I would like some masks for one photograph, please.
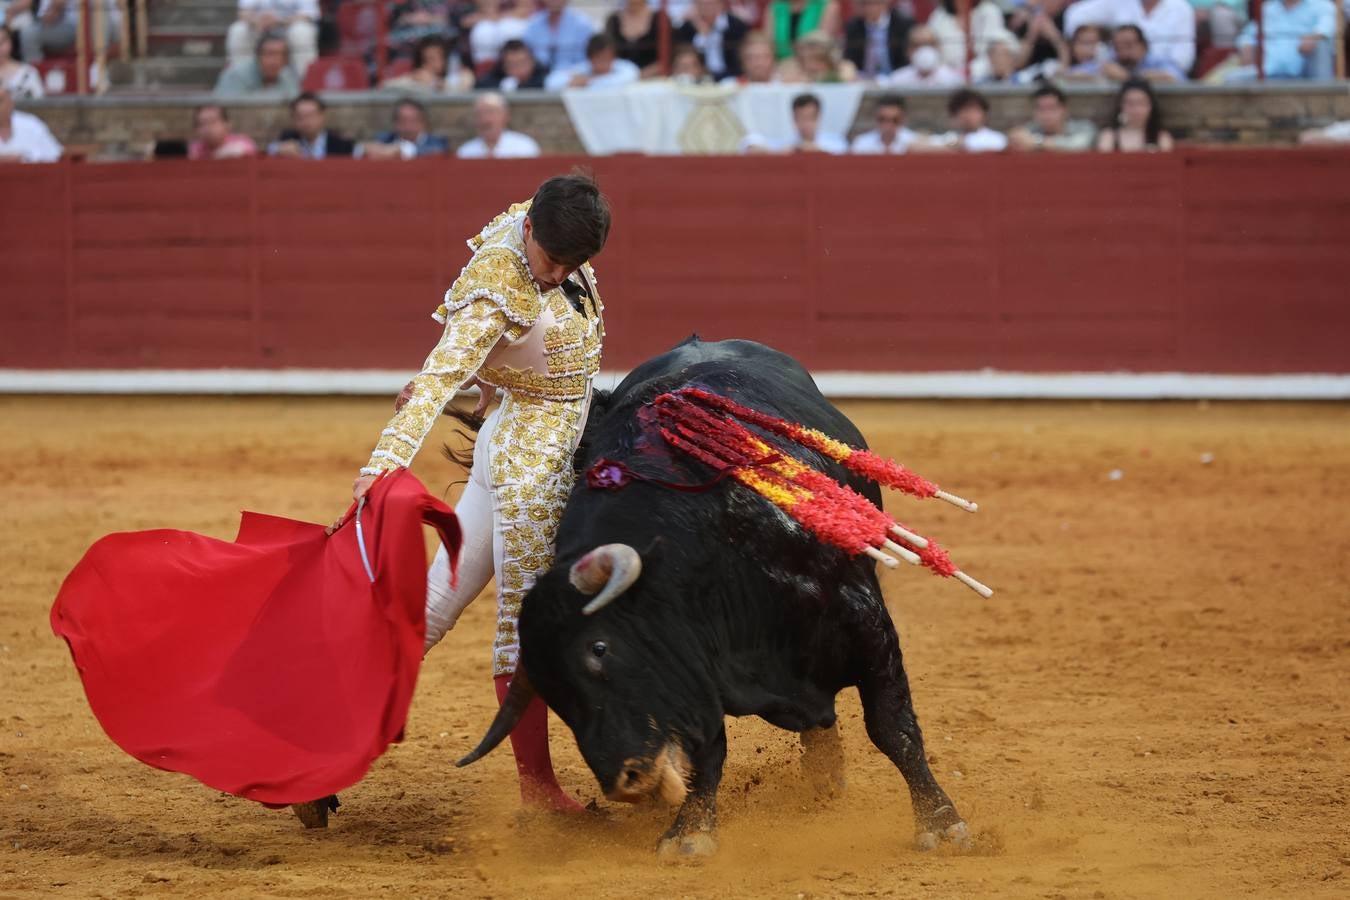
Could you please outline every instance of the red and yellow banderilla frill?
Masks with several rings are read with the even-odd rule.
[[[733,478],[787,513],[821,541],[853,555],[866,554],[889,566],[897,565],[897,557],[947,577],[954,577],[987,598],[993,591],[957,568],[945,551],[934,542],[905,528],[859,493],[814,468],[775,449],[745,427],[744,422],[790,440],[838,462],[850,471],[887,486],[919,497],[935,497],[974,512],[976,505],[946,492],[895,462],[864,449],[854,448],[819,431],[771,416],[702,389],[690,387],[658,396],[651,404],[662,436],[674,448],[702,462],[720,475]],[[907,547],[890,539],[893,535],[911,546]]]

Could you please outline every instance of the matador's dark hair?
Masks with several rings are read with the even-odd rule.
[[[545,251],[559,262],[572,266],[578,266],[599,253],[607,240],[611,223],[610,205],[592,175],[582,170],[576,170],[570,174],[553,177],[544,182],[535,193],[528,215],[532,225],[534,238]]]

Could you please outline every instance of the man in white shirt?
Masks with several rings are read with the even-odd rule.
[[[238,0],[239,17],[227,30],[226,47],[231,64],[251,59],[260,34],[268,32],[284,33],[288,46],[292,67],[302,79],[308,66],[317,56],[317,43],[319,11],[317,0]]]
[[[536,141],[523,133],[508,130],[509,110],[504,95],[494,92],[481,94],[475,103],[475,130],[478,136],[459,147],[456,155],[462,159],[508,158],[531,158],[541,156],[540,148]]]
[[[78,19],[81,0],[42,0],[35,17],[20,33],[20,43],[25,63],[33,64],[43,59],[45,51],[60,52],[69,50],[75,46]],[[85,0],[85,13],[92,17],[94,13],[94,6],[101,3],[105,35],[110,45],[119,32],[120,16],[115,0]],[[93,18],[88,32],[93,33]]]
[[[1188,74],[1194,64],[1196,52],[1195,11],[1187,0],[1081,0],[1065,8],[1063,34],[1072,35],[1080,25],[1093,24],[1110,28],[1130,24],[1138,26],[1144,34],[1151,50],[1156,54],[1167,59],[1184,74]]]
[[[14,109],[14,99],[9,87],[0,82],[0,162],[48,163],[60,160],[63,149],[47,127],[37,116]]]
[[[986,126],[990,103],[977,91],[963,88],[955,92],[948,101],[948,109],[953,128],[947,133],[931,135],[927,140],[917,141],[909,148],[914,151],[931,152],[1003,152],[1008,146],[1007,136]]]
[[[835,155],[847,153],[849,144],[844,137],[833,133],[820,131],[821,103],[815,95],[807,93],[796,96],[792,103],[792,114],[796,138],[787,142],[778,141],[759,134],[752,134],[745,137],[741,144],[742,153],[757,154],[820,153]]]
[[[591,36],[586,45],[586,62],[571,68],[552,71],[545,81],[545,89],[552,91],[567,89],[598,89],[619,87],[637,82],[640,77],[640,71],[636,64],[628,60],[618,58],[616,46],[612,38],[603,33]]]
[[[936,86],[941,87],[959,85],[965,80],[962,72],[944,63],[938,45],[938,39],[932,28],[920,25],[911,29],[909,33],[909,65],[896,70],[883,82],[898,86]]]
[[[894,94],[887,94],[878,99],[875,111],[876,129],[857,135],[850,148],[853,154],[878,155],[903,154],[920,135],[905,126],[906,110],[903,98]]]

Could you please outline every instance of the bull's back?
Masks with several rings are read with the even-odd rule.
[[[708,342],[693,336],[666,353],[651,359],[634,369],[612,393],[611,404],[617,406],[633,401],[644,402],[657,392],[695,385],[731,397],[748,406],[822,431],[853,446],[866,446],[856,427],[823,396],[808,371],[793,357],[755,341],[736,339]]]

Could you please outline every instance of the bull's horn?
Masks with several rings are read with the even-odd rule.
[[[631,586],[641,574],[642,560],[638,551],[629,545],[616,543],[603,545],[586,554],[570,568],[570,583],[580,592],[587,595],[596,595],[582,610],[583,615],[591,615],[607,605]]]
[[[476,761],[489,753],[499,745],[517,725],[536,694],[523,668],[518,666],[500,707],[488,730],[476,748],[456,763],[456,767],[464,767]]]

